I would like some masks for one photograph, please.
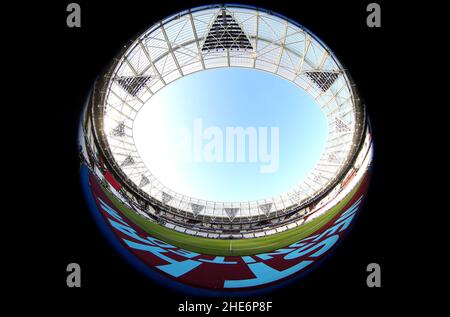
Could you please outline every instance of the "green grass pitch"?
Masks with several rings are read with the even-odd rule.
[[[113,203],[126,217],[143,230],[152,236],[165,242],[187,250],[203,254],[217,255],[222,256],[239,256],[263,253],[275,250],[296,242],[312,234],[319,229],[341,211],[344,206],[348,203],[357,191],[359,186],[357,186],[340,202],[326,213],[307,223],[286,231],[263,237],[256,238],[238,239],[229,240],[205,238],[182,233],[176,231],[162,226],[156,223],[152,222],[131,210],[112,195],[100,184],[99,184],[107,196]]]

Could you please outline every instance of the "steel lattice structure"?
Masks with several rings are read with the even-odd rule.
[[[239,218],[264,217],[268,218],[281,212],[301,208],[326,194],[344,177],[353,163],[364,139],[367,124],[364,110],[350,76],[328,47],[304,27],[283,17],[264,10],[234,5],[211,5],[181,12],[157,23],[126,45],[104,76],[97,81],[92,99],[92,112],[96,137],[104,156],[115,173],[142,197],[168,209],[176,210],[183,216],[210,220],[225,219],[232,222]],[[219,67],[244,67],[268,72],[281,77],[293,83],[310,94],[327,118],[329,132],[326,147],[318,163],[310,173],[294,190],[259,201],[229,202],[205,201],[174,192],[156,179],[140,157],[133,140],[133,123],[141,108],[163,87],[189,74]]]

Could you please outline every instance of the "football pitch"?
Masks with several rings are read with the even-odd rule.
[[[189,235],[162,226],[156,223],[152,222],[130,209],[116,198],[99,183],[100,188],[116,207],[124,216],[150,235],[165,242],[187,250],[203,254],[217,255],[222,256],[238,256],[258,254],[275,250],[299,241],[315,232],[332,219],[342,210],[353,197],[361,185],[361,183],[357,186],[339,203],[324,214],[306,223],[292,229],[282,232],[263,237],[242,239],[230,239],[230,240],[206,238]]]

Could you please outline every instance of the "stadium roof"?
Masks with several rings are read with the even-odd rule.
[[[268,216],[272,212],[304,204],[334,186],[353,160],[360,142],[363,123],[363,111],[349,76],[331,51],[320,40],[299,24],[265,10],[233,5],[211,5],[181,12],[157,23],[140,35],[128,46],[110,71],[105,85],[101,108],[103,121],[102,132],[115,166],[138,188],[167,206],[182,210],[193,216],[203,215],[230,219],[260,215]],[[133,123],[141,108],[163,87],[189,74],[218,67],[242,67],[261,70],[277,75],[297,85],[311,95],[327,118],[329,134],[326,147],[318,163],[310,173],[293,191],[258,201],[222,202],[201,200],[175,192],[158,181],[140,157],[133,138]]]

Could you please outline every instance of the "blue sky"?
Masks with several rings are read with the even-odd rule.
[[[165,87],[153,97],[141,110],[134,123],[133,133],[138,151],[149,169],[162,183],[173,190],[196,198],[219,201],[243,201],[267,198],[286,192],[301,181],[314,166],[324,149],[327,135],[327,123],[325,117],[309,95],[300,88],[282,78],[261,71],[241,68],[221,68],[196,73],[185,77]],[[194,122],[201,122],[203,130],[213,127],[213,131],[222,133],[224,147],[222,152],[226,152],[226,127],[256,128],[258,143],[263,131],[257,129],[264,126],[268,131],[269,153],[276,140],[271,138],[270,131],[277,128],[279,144],[278,168],[270,173],[261,173],[261,166],[270,163],[261,161],[259,154],[256,162],[248,162],[248,138],[245,162],[205,162],[202,152],[195,157],[194,138]],[[201,150],[205,149],[206,144],[212,144],[215,151],[221,143],[210,143],[221,136],[216,132],[215,139],[201,134]],[[191,133],[189,137],[175,138],[173,131],[183,131]]]

